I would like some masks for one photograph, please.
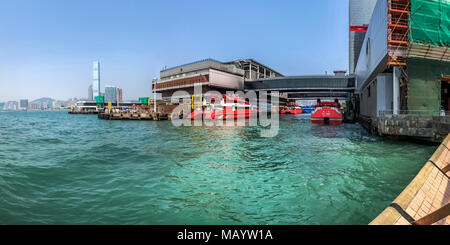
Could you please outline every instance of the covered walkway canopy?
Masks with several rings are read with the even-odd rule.
[[[354,93],[355,87],[355,76],[353,75],[348,76],[342,75],[320,75],[318,76],[293,76],[262,79],[250,82],[245,82],[245,90],[250,91],[250,90],[257,91],[277,91],[285,93],[288,93],[289,98],[295,99],[330,98],[346,98],[348,93]]]

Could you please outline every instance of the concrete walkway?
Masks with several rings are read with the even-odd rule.
[[[450,182],[449,178],[450,172],[450,133],[433,155],[407,187],[403,191],[393,202],[390,206],[385,209],[379,216],[370,223],[370,225],[398,225],[423,224],[450,225]]]

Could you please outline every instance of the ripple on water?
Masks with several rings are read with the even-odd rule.
[[[280,132],[275,138],[260,138],[258,127],[173,127],[170,122],[135,122],[98,120],[95,116],[69,115],[65,112],[9,112],[0,114],[0,215],[2,224],[367,224],[397,196],[418,171],[436,147],[391,141],[369,136],[358,124],[329,127],[312,125],[305,115],[280,117]]]

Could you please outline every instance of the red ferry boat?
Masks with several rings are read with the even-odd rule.
[[[321,102],[319,99],[318,101],[314,111],[311,115],[311,119],[312,123],[317,124],[322,124],[335,125],[342,124],[343,120],[343,116],[341,111],[339,102],[336,99],[335,102]]]
[[[302,114],[302,110],[300,106],[295,103],[290,103],[281,110],[280,111],[281,114]]]
[[[259,111],[255,106],[251,105],[243,99],[238,97],[231,97],[225,94],[224,95],[219,104],[215,104],[216,98],[210,98],[212,103],[207,104],[205,99],[203,102],[203,106],[194,110],[188,117],[193,120],[196,119],[204,119],[208,120],[219,119],[228,119],[249,118],[251,115],[256,117]]]

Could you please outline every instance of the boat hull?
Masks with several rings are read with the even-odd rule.
[[[283,114],[302,114],[302,110],[297,109],[295,110],[281,110],[280,113]]]
[[[338,118],[314,118],[316,119],[311,119],[311,121],[313,124],[326,125],[339,125],[343,123],[343,120]]]
[[[192,120],[202,120],[200,119],[209,120],[220,120],[235,119],[244,118],[257,117],[258,111],[259,110],[239,109],[238,110],[232,111],[195,111],[190,114],[188,118]]]
[[[335,125],[342,124],[343,120],[343,116],[342,115],[339,111],[338,109],[329,107],[323,107],[319,109],[318,109],[311,114],[311,121],[313,124],[328,125]]]

